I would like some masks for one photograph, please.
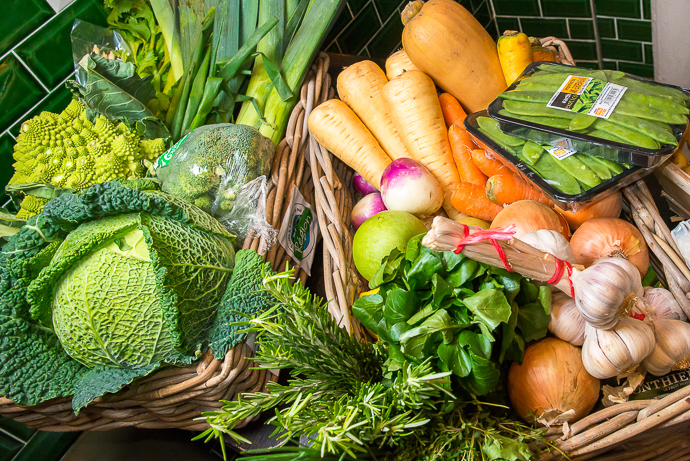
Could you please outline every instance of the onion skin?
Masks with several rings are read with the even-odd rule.
[[[352,180],[354,189],[362,194],[366,195],[379,192],[376,188],[364,179],[359,173],[355,172]]]
[[[633,264],[638,270],[643,278],[649,267],[649,258],[647,246],[642,235],[634,225],[617,218],[596,218],[583,223],[573,235],[571,241],[571,245],[577,263],[589,267],[598,259],[610,257],[623,257]]]
[[[589,204],[577,211],[563,210],[555,206],[556,211],[560,213],[567,222],[572,232],[574,232],[585,222],[592,219],[603,217],[618,218],[622,210],[622,196],[621,192],[615,192],[600,200]]]
[[[437,212],[443,203],[443,191],[436,179],[425,166],[410,158],[398,158],[389,164],[384,171],[381,178],[381,195],[384,203],[389,210],[402,211],[418,215],[428,215]]]
[[[567,239],[571,236],[569,229],[563,225],[555,210],[537,201],[527,200],[523,200],[512,203],[499,212],[492,222],[491,228],[504,227],[514,223],[516,226],[514,238],[519,238],[525,234],[530,232],[544,229],[556,231],[561,234]]]
[[[600,389],[600,382],[586,371],[582,362],[580,349],[556,338],[546,338],[535,343],[526,349],[522,366],[515,362],[511,366],[508,376],[508,393],[513,407],[524,420],[530,422],[534,422],[534,414],[538,418],[544,411],[554,409],[563,413],[572,409],[575,413],[566,420],[571,423],[581,419],[589,414],[597,402]]]
[[[380,194],[377,192],[366,195],[355,205],[351,213],[351,225],[355,231],[369,218],[387,209],[384,204]]]

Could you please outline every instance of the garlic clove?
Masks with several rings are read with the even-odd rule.
[[[654,333],[656,342],[654,350],[643,362],[646,369],[652,374],[656,376],[661,376],[666,374],[675,369],[689,368],[690,364],[685,362],[690,362],[690,324],[683,321],[671,319],[658,319],[653,322]]]
[[[578,310],[575,304],[575,300],[564,293],[557,291],[552,296],[552,305],[551,320],[548,326],[549,331],[553,333],[556,337],[576,346],[582,346],[584,339],[586,322]]]
[[[654,350],[655,342],[654,333],[651,327],[644,322],[628,317],[622,317],[612,330],[599,330],[588,324],[585,331],[585,340],[583,346],[583,363],[590,374],[600,379],[610,378],[624,373],[632,367],[636,367]]]
[[[686,321],[687,317],[671,292],[662,288],[644,287],[644,301],[647,307],[647,314],[651,316],[654,320],[659,319],[672,319]]]
[[[594,377],[600,379],[605,379],[616,375],[619,371],[617,367],[608,359],[606,354],[600,345],[598,334],[606,330],[598,330],[587,324],[585,334],[585,338],[582,349],[582,358],[583,364],[588,373]]]

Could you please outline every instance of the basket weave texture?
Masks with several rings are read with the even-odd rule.
[[[163,369],[135,382],[118,393],[101,397],[82,409],[77,417],[72,410],[71,398],[54,399],[35,406],[20,406],[5,398],[0,398],[0,415],[12,418],[34,429],[57,432],[80,431],[101,431],[124,427],[155,428],[177,428],[199,431],[209,428],[204,420],[197,420],[203,412],[218,410],[222,405],[221,400],[234,400],[239,392],[255,392],[263,388],[268,380],[277,381],[277,376],[264,370],[252,369],[253,350],[244,341],[229,351],[223,359],[215,359],[208,350],[198,363],[188,367]],[[268,184],[265,213],[266,221],[279,230],[295,184],[307,201],[314,207],[314,187],[311,180],[311,171],[305,157],[308,112],[323,99],[321,95],[324,74],[328,67],[328,57],[321,54],[314,64],[301,91],[299,102],[291,114],[285,139],[277,147]],[[298,279],[305,283],[308,274],[295,265],[283,247],[264,233],[250,232],[243,243],[243,247],[255,250],[275,269],[294,266]],[[247,424],[250,420],[246,420],[238,429]]]
[[[601,461],[690,460],[690,385],[659,400],[641,400],[622,403],[591,414],[578,422],[569,426],[550,428],[546,435],[559,449],[539,456],[538,461],[566,460],[565,452],[573,461],[596,460]],[[324,276],[328,298],[334,300],[330,304],[334,317],[343,320],[351,334],[364,335],[363,330],[350,310],[355,297],[368,289],[356,270],[352,261],[352,234],[350,228],[350,217],[354,194],[351,184],[352,171],[310,136],[310,158],[316,193],[316,205],[324,241]],[[675,246],[644,181],[638,181],[623,190],[627,209],[632,221],[637,224],[656,260],[670,289],[690,318],[690,280],[678,266],[681,259],[674,251]],[[573,65],[572,56],[564,42],[553,37],[546,37],[540,42],[554,51],[559,62]],[[330,86],[330,78],[325,78],[323,85]],[[690,192],[690,176],[686,187]]]

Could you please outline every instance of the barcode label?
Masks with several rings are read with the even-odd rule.
[[[569,75],[550,100],[547,107],[604,118],[608,118],[622,97],[627,88],[623,86],[603,81],[599,79],[588,77]]]

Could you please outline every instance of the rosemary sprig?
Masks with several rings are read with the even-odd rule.
[[[388,381],[383,376],[384,363],[388,356],[385,346],[361,342],[339,327],[328,312],[325,302],[298,283],[290,284],[291,271],[279,274],[263,273],[264,287],[276,300],[276,306],[250,322],[247,331],[256,332],[259,347],[255,361],[260,368],[291,369],[287,385],[268,383],[268,392],[244,393],[235,401],[225,401],[221,410],[203,415],[211,427],[197,438],[222,438],[226,435],[238,441],[248,442],[232,430],[243,419],[270,410],[276,412],[268,422],[276,426],[274,434],[283,433],[278,437],[294,440],[310,440],[311,446],[290,446],[268,452],[256,451],[247,460],[337,460],[353,459],[395,461],[428,460],[491,460],[495,459],[528,460],[530,455],[526,442],[542,438],[538,431],[506,418],[506,408],[474,401],[459,402],[450,391],[449,373],[435,373],[429,359],[419,364],[407,363]]]

